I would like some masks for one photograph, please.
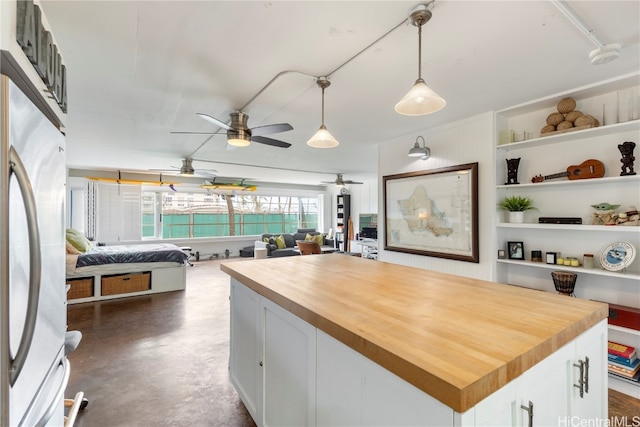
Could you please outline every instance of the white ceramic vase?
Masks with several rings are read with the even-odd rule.
[[[509,223],[523,223],[524,215],[524,211],[511,211],[509,212],[508,213],[508,217]]]

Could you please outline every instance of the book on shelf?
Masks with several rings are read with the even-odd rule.
[[[628,376],[634,376],[639,370],[640,372],[640,365],[636,364],[636,366],[632,368],[615,364],[608,362],[608,370]]]
[[[640,385],[640,371],[633,377],[629,377],[621,375],[615,372],[609,371],[608,372],[609,376],[618,379],[638,385]]]
[[[607,357],[608,357],[608,361],[629,367],[635,367],[639,362],[640,364],[640,358],[636,357],[632,358],[627,358],[613,354],[609,353]]]
[[[608,353],[611,354],[621,356],[629,359],[633,359],[637,357],[636,349],[634,347],[612,341],[608,341]]]

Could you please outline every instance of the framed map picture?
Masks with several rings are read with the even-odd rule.
[[[478,162],[448,167],[433,170],[383,176],[385,234],[384,246],[386,250],[479,263],[478,222]]]

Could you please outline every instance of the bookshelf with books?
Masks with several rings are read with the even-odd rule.
[[[629,383],[637,386],[640,382],[640,358],[635,347],[612,341],[608,341],[608,370],[609,376],[625,383]]]
[[[634,310],[640,310],[640,257],[636,257],[626,268],[613,271],[602,267],[601,256],[613,242],[628,242],[636,251],[640,250],[640,226],[626,226],[594,225],[594,206],[604,202],[621,205],[619,211],[640,207],[639,175],[621,176],[619,144],[630,140],[640,145],[640,119],[627,115],[603,114],[603,109],[615,110],[617,98],[640,89],[640,74],[636,72],[598,83],[555,94],[495,112],[495,202],[512,195],[530,197],[539,211],[526,211],[523,223],[507,223],[497,211],[494,224],[495,256],[492,277],[494,281],[554,292],[554,284],[550,273],[555,270],[577,273],[574,295],[579,298],[598,300],[612,304],[623,304]],[[558,112],[558,104],[566,98],[575,99],[576,109],[598,117],[599,125],[589,128],[541,135],[540,130],[549,115]],[[554,178],[550,175],[568,169],[568,165],[579,164],[587,159],[596,159],[604,165],[604,177],[583,179]],[[622,318],[617,323],[610,321],[608,327],[608,340],[640,348],[640,332],[627,322],[627,318]],[[609,379],[609,387],[640,399],[640,385],[623,381],[612,375]],[[508,242],[522,242],[525,249],[524,259],[503,259],[498,253],[507,249]],[[544,258],[542,262],[534,262],[530,255],[534,249],[536,253],[575,258],[578,265],[562,265]],[[553,217],[580,218],[580,224],[555,224],[539,223],[539,217]],[[509,180],[509,160],[519,159],[515,183]],[[591,269],[584,266],[583,256],[592,254],[596,261]],[[545,176],[544,182],[536,181],[537,176]],[[514,132],[522,137],[513,138]]]

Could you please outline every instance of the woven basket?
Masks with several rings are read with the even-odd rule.
[[[102,276],[101,285],[101,295],[111,295],[143,291],[151,289],[150,272],[144,272],[142,273],[137,273],[121,275],[107,276]]]
[[[565,115],[565,121],[570,121],[568,122],[574,123],[576,119],[584,115],[583,114],[583,113],[579,111],[571,111]]]
[[[85,298],[94,296],[94,280],[93,276],[88,278],[68,279],[66,281],[70,286],[69,290],[67,293],[67,299],[74,299]]]
[[[599,123],[597,119],[590,115],[584,115],[580,117],[579,117],[575,120],[574,124],[576,127],[585,125],[589,125],[595,127],[599,126]]]
[[[556,130],[555,126],[549,125],[545,125],[541,130],[541,134],[543,134],[555,131]]]
[[[557,131],[558,130],[562,130],[569,129],[574,127],[573,123],[569,121],[564,121],[560,123],[556,126]]]
[[[576,103],[574,99],[570,98],[563,98],[558,104],[557,108],[558,112],[565,114],[570,112],[574,110],[576,106]]]
[[[548,125],[555,126],[564,121],[564,115],[560,113],[552,113],[547,117],[546,122]]]
[[[567,272],[563,271],[555,271],[551,273],[552,277],[556,291],[562,294],[571,296],[573,294],[577,277],[576,273]]]

